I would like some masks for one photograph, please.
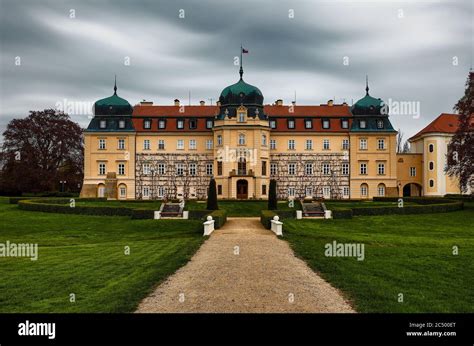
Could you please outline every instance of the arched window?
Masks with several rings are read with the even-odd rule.
[[[429,163],[429,170],[434,170],[434,163],[435,162],[431,161]]]
[[[245,145],[245,135],[243,134],[239,134],[239,145]]]
[[[267,146],[267,137],[264,133],[262,136],[262,146]]]
[[[238,163],[238,174],[241,175],[246,175],[246,158],[244,157],[240,157]]]
[[[100,198],[104,198],[105,196],[105,185],[103,184],[98,184],[97,189],[97,197]]]
[[[119,199],[126,199],[127,195],[127,186],[124,184],[120,184],[118,187],[118,195]]]
[[[429,180],[429,185],[430,187],[434,187],[434,180],[432,179]]]
[[[429,152],[433,152],[434,150],[434,145],[433,144],[429,144]]]
[[[368,197],[368,185],[366,183],[362,183],[360,187],[360,191],[361,197]]]
[[[238,122],[245,122],[245,113],[241,111],[238,114]]]
[[[378,196],[385,196],[385,185],[382,183],[380,183],[377,188]]]

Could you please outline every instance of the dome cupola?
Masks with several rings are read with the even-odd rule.
[[[95,102],[93,111],[95,115],[131,115],[133,110],[131,106],[128,101],[122,98],[117,95],[117,88],[116,79],[115,77],[114,93],[112,96],[99,100]]]
[[[366,81],[366,95],[358,101],[353,105],[351,110],[354,115],[388,115],[388,107],[381,98],[375,98],[369,95],[368,78]]]

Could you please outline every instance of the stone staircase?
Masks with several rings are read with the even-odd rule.
[[[302,203],[302,204],[303,217],[320,217],[324,218],[325,213],[324,208],[321,202],[313,202],[315,201],[308,203]]]

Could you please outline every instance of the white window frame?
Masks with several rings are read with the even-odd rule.
[[[366,197],[368,196],[368,185],[366,184],[361,184],[360,188],[360,192],[361,196]]]
[[[271,176],[275,176],[276,175],[278,171],[278,167],[277,163],[270,163],[270,174]]]
[[[330,163],[323,163],[322,166],[322,174],[328,176],[326,175],[330,175],[331,172]]]
[[[306,139],[306,150],[313,150],[313,143],[312,139]]]
[[[107,164],[104,162],[99,162],[98,167],[98,175],[106,175],[107,169]]]
[[[189,149],[192,150],[196,150],[197,148],[197,141],[194,139],[190,139],[189,142]]]
[[[143,150],[150,150],[151,148],[151,144],[149,139],[144,139],[143,146]]]
[[[343,139],[342,142],[342,149],[345,150],[349,150],[349,140],[347,139]]]
[[[288,150],[295,150],[295,141],[294,139],[290,139],[289,141],[288,139]]]
[[[98,149],[101,150],[105,150],[106,148],[106,139],[99,139],[98,145],[99,143]]]
[[[323,150],[329,150],[330,148],[330,143],[329,139],[323,139]]]
[[[288,196],[291,197],[295,197],[296,195],[296,189],[293,187],[288,187]]]
[[[184,129],[184,123],[185,123],[184,119],[178,119],[177,122],[177,129]]]
[[[217,145],[220,146],[222,145],[222,135],[217,135]]]
[[[107,128],[107,121],[105,120],[100,120],[99,123],[99,128],[103,129]]]
[[[367,139],[363,138],[361,138],[359,144],[359,149],[362,150],[367,150],[368,146],[368,144]]]
[[[198,175],[197,174],[197,163],[193,163],[195,162],[189,164],[189,175],[194,176]]]
[[[206,166],[206,174],[212,176],[213,174],[213,163],[207,163]]]
[[[158,128],[161,129],[165,129],[166,127],[166,120],[162,119],[159,119],[158,122]]]
[[[275,139],[271,139],[270,142],[270,149],[271,149],[275,150],[276,148],[276,141]]]
[[[245,145],[246,140],[245,135],[246,134],[239,134],[238,139],[238,144],[241,145]]]
[[[150,187],[148,186],[143,186],[142,191],[142,197],[145,198],[149,198],[150,196]]]
[[[125,148],[125,139],[118,139],[118,149],[120,150],[124,150]]]
[[[344,186],[342,190],[343,190],[342,193],[344,197],[348,197],[349,195],[350,190],[348,186]]]
[[[164,163],[158,163],[158,169],[157,171],[159,175],[163,175],[166,174],[166,164]]]
[[[377,165],[377,169],[378,175],[385,175],[385,163],[378,163]]]
[[[176,166],[176,175],[179,176],[184,176],[184,169],[185,171],[184,163],[177,163]]]
[[[296,175],[296,163],[289,163],[288,166],[288,175]]]
[[[125,127],[125,120],[120,120],[118,121],[119,129],[124,129]]]
[[[125,163],[118,163],[117,168],[118,175],[125,175]]]
[[[208,139],[207,141],[206,139],[206,149],[208,150],[212,150],[213,148],[213,141],[212,139]]]
[[[409,175],[412,177],[416,177],[416,167],[410,167],[409,170]]]
[[[379,150],[383,150],[387,149],[385,147],[385,139],[378,139],[377,144],[378,142],[377,146]]]
[[[144,126],[143,124],[144,129],[151,129],[151,122],[152,124],[151,120],[147,119],[145,120],[144,121]]]
[[[183,150],[185,149],[184,144],[184,140],[182,139],[178,139],[177,142],[177,150]]]
[[[262,136],[262,146],[267,146],[267,137],[264,133]]]
[[[345,162],[343,162],[342,165],[342,175],[347,176],[349,175],[349,163]]]
[[[377,192],[379,197],[381,197],[385,196],[385,186],[383,184],[379,184],[379,186],[377,188]]]
[[[149,163],[143,163],[143,165],[142,170],[144,175],[147,175],[151,174],[151,167]]]
[[[159,139],[158,142],[158,150],[164,150],[165,148],[165,140],[161,139]]]
[[[360,163],[360,169],[359,171],[360,175],[365,175],[369,174],[367,172],[367,163],[363,162],[365,163]]]
[[[313,175],[313,167],[314,167],[313,163],[306,163],[305,166],[305,174],[308,175]]]

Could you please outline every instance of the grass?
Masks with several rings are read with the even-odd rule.
[[[372,200],[366,201],[361,201],[357,201],[339,202],[335,201],[325,202],[325,204],[328,209],[335,208],[363,208],[384,207],[397,207],[399,202],[390,202],[370,201]],[[409,202],[403,201],[404,206],[411,205],[418,205],[413,202]]]
[[[0,257],[0,313],[25,312],[39,313],[50,312],[128,312],[134,311],[138,303],[159,283],[186,263],[203,242],[202,227],[200,221],[182,220],[132,220],[127,217],[107,217],[57,214],[21,211],[14,205],[8,205],[6,198],[0,198],[0,244],[8,241],[18,243],[38,243],[39,256],[37,262],[23,257]],[[71,293],[75,294],[77,302],[71,303],[69,299]],[[130,247],[130,255],[125,255],[125,246]]]
[[[284,235],[296,253],[333,285],[339,288],[352,300],[357,311],[366,312],[474,312],[474,203],[466,203],[463,211],[435,214],[356,217],[349,220],[285,220]],[[365,243],[365,261],[358,261],[354,257],[325,257],[325,244],[335,241],[339,243]],[[453,246],[459,246],[459,256],[452,255]],[[403,294],[403,303],[398,302],[399,293]]]
[[[224,200],[218,202],[219,209],[226,210],[227,212],[227,216],[234,217],[260,217],[261,211],[268,209],[268,201],[262,201],[250,200],[240,201]],[[187,206],[189,210],[206,210],[206,202],[188,201]],[[300,209],[299,202],[295,201],[295,208],[290,208],[287,201],[278,201],[278,210],[295,210]]]

